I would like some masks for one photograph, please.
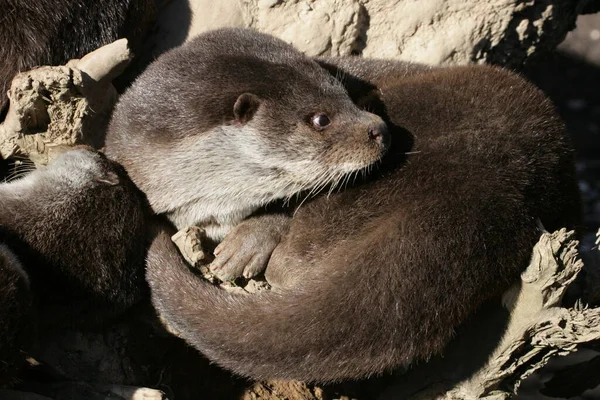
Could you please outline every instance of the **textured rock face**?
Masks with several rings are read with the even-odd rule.
[[[245,20],[248,25],[261,31],[273,34],[292,44],[299,49],[311,55],[345,55],[360,52],[364,46],[364,37],[368,24],[366,8],[357,0],[280,1],[274,0],[243,1],[243,11],[246,16]]]
[[[475,61],[484,61],[516,67],[520,65],[530,56],[542,50],[554,48],[574,25],[576,16],[589,0],[490,0],[482,1],[450,0],[172,0],[173,5],[185,3],[189,8],[190,18],[185,35],[188,39],[203,31],[225,26],[253,27],[261,31],[273,34],[291,43],[309,55],[340,55],[359,54],[370,57],[392,58],[430,64],[464,64]],[[179,30],[184,28],[179,21]]]

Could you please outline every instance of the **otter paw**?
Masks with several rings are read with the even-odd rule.
[[[234,280],[239,277],[251,278],[263,272],[275,247],[279,244],[280,236],[268,229],[253,229],[253,224],[244,222],[233,229],[217,247],[214,252],[215,258],[209,267],[211,271],[216,277],[225,282]]]
[[[232,281],[239,277],[251,278],[263,272],[267,264],[273,249],[263,247],[257,248],[247,244],[243,240],[227,240],[227,237],[222,243],[223,247],[218,247],[215,251],[215,258],[209,267],[211,272],[223,282]]]

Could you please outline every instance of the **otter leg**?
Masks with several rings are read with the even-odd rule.
[[[290,217],[282,214],[268,214],[249,218],[236,226],[214,250],[215,259],[210,265],[211,272],[222,281],[231,281],[239,277],[251,278],[263,272],[273,251],[289,228]]]

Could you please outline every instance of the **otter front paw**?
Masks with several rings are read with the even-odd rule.
[[[239,277],[251,278],[264,271],[271,254],[279,242],[274,238],[261,232],[242,233],[236,229],[232,232],[228,234],[218,247],[214,251],[215,258],[209,267],[212,273],[218,278],[223,281],[232,281]]]
[[[263,216],[249,219],[236,226],[217,247],[214,252],[215,258],[209,268],[216,277],[223,281],[231,281],[242,276],[249,279],[263,272],[275,247],[280,243],[281,239],[287,228],[288,220],[279,216]]]

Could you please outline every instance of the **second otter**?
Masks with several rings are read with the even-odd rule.
[[[11,382],[30,348],[35,341],[34,326],[44,335],[65,326],[93,326],[125,311],[148,297],[144,277],[144,260],[146,252],[146,222],[148,214],[144,197],[124,173],[123,168],[100,154],[84,147],[77,148],[60,155],[48,165],[9,183],[0,183],[0,317],[0,386]]]

